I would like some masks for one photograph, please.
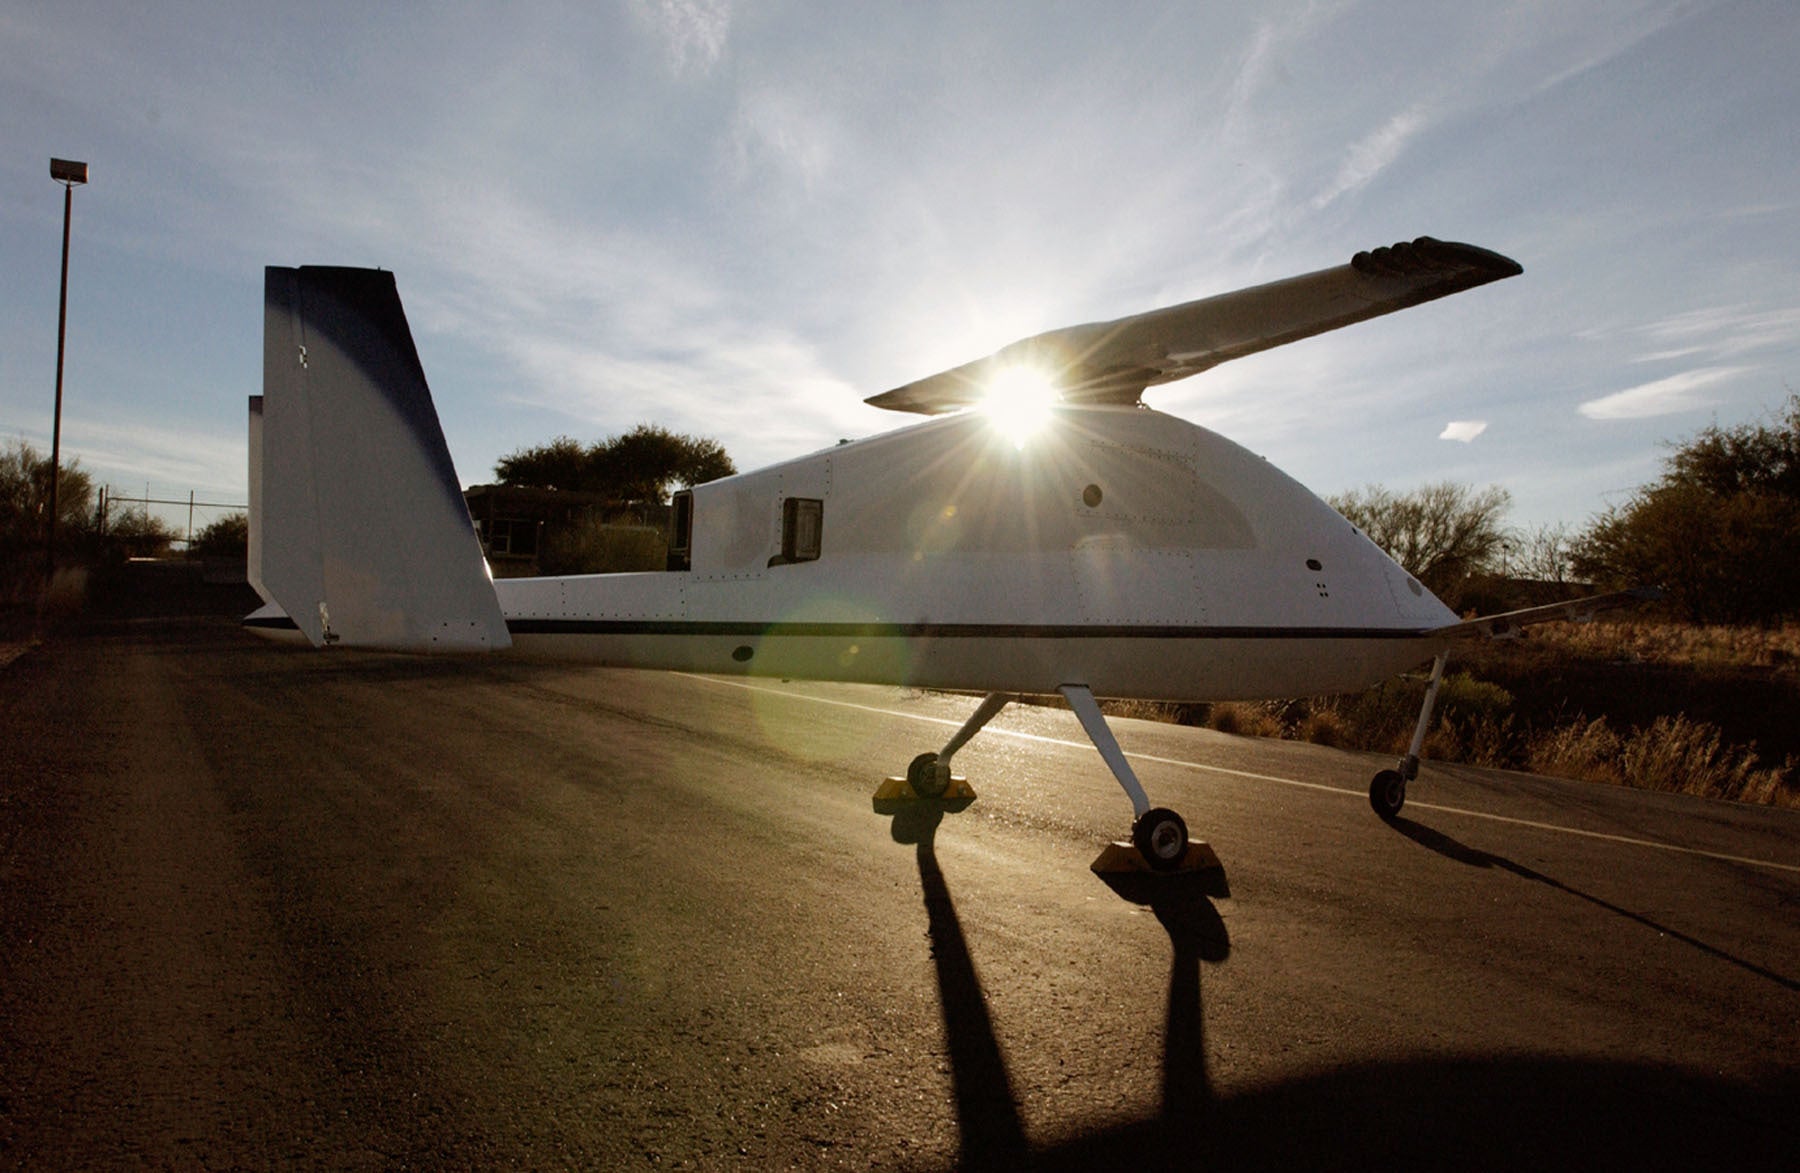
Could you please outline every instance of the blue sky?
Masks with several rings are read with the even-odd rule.
[[[1800,7],[1791,1],[1443,3],[805,3],[776,0],[633,0],[565,5],[11,2],[0,11],[0,434],[49,449],[62,194],[47,172],[51,155],[89,161],[93,182],[75,193],[64,451],[125,494],[244,500],[244,398],[259,391],[263,265],[374,265],[395,271],[462,480],[487,481],[498,456],[564,434],[595,440],[646,421],[718,438],[744,469],[910,422],[860,400],[1051,327],[1107,318],[1345,262],[1353,251],[1424,234],[1485,245],[1521,261],[1525,276],[1233,363],[1148,393],[1148,403],[1232,436],[1324,495],[1377,481],[1400,489],[1446,478],[1512,490],[1517,524],[1581,523],[1656,474],[1668,440],[1763,417],[1800,386]]]

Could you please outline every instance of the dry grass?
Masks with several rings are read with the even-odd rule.
[[[1286,730],[1271,702],[1222,702],[1211,705],[1206,724],[1217,731],[1230,734],[1259,737],[1280,737],[1286,735]]]
[[[1800,759],[1765,760],[1752,740],[1734,741],[1721,726],[1677,712],[1644,717],[1641,724],[1565,712],[1558,691],[1563,669],[1577,663],[1613,665],[1640,711],[1668,698],[1651,694],[1663,677],[1638,677],[1633,666],[1695,670],[1700,677],[1753,676],[1786,690],[1800,683],[1800,625],[1769,629],[1683,626],[1666,622],[1618,621],[1534,628],[1529,639],[1500,647],[1514,670],[1507,678],[1525,693],[1519,697],[1480,676],[1483,656],[1475,657],[1475,670],[1446,675],[1423,751],[1427,758],[1759,804],[1800,807]],[[1292,701],[1239,702],[1184,706],[1135,703],[1111,712],[1207,726],[1224,733],[1297,739],[1342,748],[1401,754],[1409,743],[1426,687],[1423,677],[1406,677],[1357,694]],[[1535,681],[1546,681],[1533,696]]]
[[[1529,767],[1539,773],[1767,805],[1800,806],[1796,763],[1791,759],[1782,766],[1764,767],[1752,747],[1726,744],[1718,728],[1677,715],[1659,718],[1647,728],[1618,733],[1603,718],[1562,727],[1532,742]]]
[[[1544,652],[1563,657],[1691,667],[1734,667],[1772,669],[1784,673],[1800,673],[1800,625],[1790,623],[1776,628],[1705,626],[1650,620],[1624,619],[1586,623],[1548,624],[1529,631],[1530,642]]]

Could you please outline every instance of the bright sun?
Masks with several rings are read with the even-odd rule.
[[[1001,369],[990,381],[979,406],[997,428],[1021,447],[1051,419],[1053,409],[1060,398],[1051,376],[1040,368],[1027,365],[1013,365]]]

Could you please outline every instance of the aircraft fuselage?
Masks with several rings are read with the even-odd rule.
[[[501,580],[494,583],[516,653],[602,664],[990,691],[1046,692],[1077,683],[1102,696],[1195,701],[1290,696],[1363,689],[1437,653],[1431,632],[1457,618],[1338,514],[1274,465],[1207,429],[1144,407],[1061,407],[1036,434],[1016,440],[981,411],[951,415],[694,488],[683,571]]]

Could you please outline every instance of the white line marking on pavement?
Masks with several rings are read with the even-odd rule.
[[[1485,820],[1532,829],[1800,874],[1800,866],[1689,847],[1665,842],[1599,832],[1538,821],[1430,803],[1409,801],[1408,808]],[[736,688],[886,716],[958,728],[962,721],[818,696],[736,680],[685,673],[678,674],[705,683]],[[1126,752],[1130,759],[1357,798],[1364,797],[1364,791],[1136,752]],[[1079,749],[1091,749],[1091,743],[1011,730],[989,725],[983,733]]]

